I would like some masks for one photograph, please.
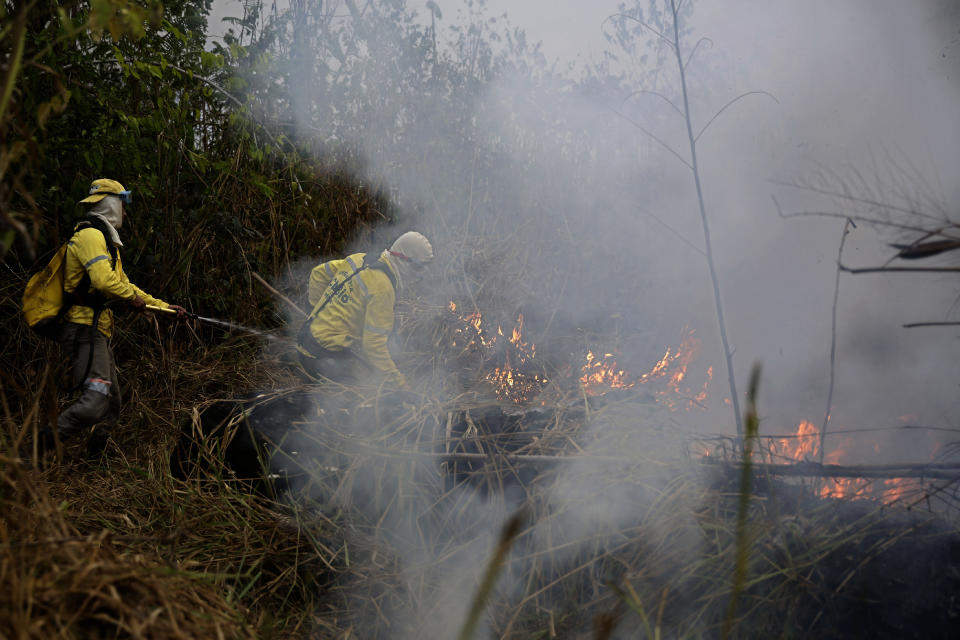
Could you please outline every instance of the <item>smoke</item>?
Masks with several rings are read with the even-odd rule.
[[[758,104],[730,114],[704,143],[706,189],[735,222],[718,229],[718,254],[723,261],[737,352],[765,362],[765,406],[774,416],[800,411],[808,398],[824,397],[833,264],[843,222],[812,218],[780,220],[771,209],[770,194],[778,196],[785,211],[826,211],[882,216],[882,210],[770,184],[766,179],[800,182],[939,215],[955,215],[958,193],[949,177],[956,172],[958,155],[952,142],[958,136],[956,62],[940,54],[949,41],[941,18],[950,12],[947,3],[885,3],[808,4],[796,12],[774,3],[759,7],[701,5],[697,21],[737,72],[733,92],[760,88],[776,96],[780,104],[768,110]],[[838,313],[837,399],[833,421],[851,427],[889,426],[907,402],[917,408],[911,412],[933,423],[955,423],[956,417],[924,410],[951,393],[943,383],[951,357],[933,356],[937,349],[955,350],[954,331],[901,330],[900,324],[922,317],[941,319],[950,316],[957,289],[946,278],[912,274],[843,276]],[[843,261],[851,266],[880,266],[893,253],[883,245],[894,238],[862,224],[850,236]],[[902,393],[912,379],[931,384],[930,393]],[[720,157],[728,170],[715,171]],[[929,452],[903,451],[924,458]]]
[[[425,30],[393,4],[373,3],[366,17],[314,17],[324,28],[312,45],[325,81],[295,86],[298,130],[319,152],[351,148],[362,160],[367,181],[389,184],[401,212],[399,227],[377,231],[368,241],[381,248],[406,229],[424,231],[434,242],[441,276],[421,295],[440,310],[449,301],[479,300],[484,312],[512,319],[521,310],[537,347],[562,351],[587,334],[617,340],[625,369],[645,372],[690,326],[704,342],[701,369],[716,369],[708,410],[684,419],[683,429],[705,433],[732,433],[719,341],[692,175],[673,152],[688,160],[685,125],[661,97],[634,92],[643,87],[680,102],[675,68],[667,56],[662,67],[636,68],[629,56],[580,58],[572,75],[542,59],[544,52],[570,60],[583,43],[594,53],[616,5],[595,8],[577,37],[533,47],[493,7],[444,3],[434,38],[444,59],[423,76],[403,65],[426,64],[433,37],[409,46],[411,33]],[[802,419],[821,422],[826,406],[834,274],[844,220],[822,216],[781,218],[771,196],[785,213],[817,211],[846,215],[855,207],[850,201],[780,184],[797,183],[882,202],[919,203],[931,212],[955,216],[960,200],[956,140],[960,140],[958,10],[951,2],[781,2],[761,4],[739,1],[695,3],[686,46],[709,37],[688,66],[696,133],[735,96],[756,90],[714,120],[699,140],[698,157],[738,379],[742,388],[752,363],[764,363],[760,402],[763,433],[791,433]],[[941,427],[956,426],[959,410],[955,371],[958,346],[955,329],[900,329],[902,322],[956,318],[956,279],[926,275],[843,275],[840,285],[832,429],[895,428],[904,422]],[[538,526],[532,539],[576,555],[576,541],[599,529],[617,530],[655,507],[657,490],[673,476],[665,470],[645,479],[652,492],[610,489],[609,478],[631,475],[632,465],[582,464],[560,473],[543,495],[561,516]],[[476,527],[471,543],[439,560],[435,549],[414,544],[404,552],[404,566],[433,566],[431,592],[444,595],[408,620],[429,620],[432,638],[452,635],[503,520],[515,505],[468,496]],[[652,463],[673,456],[673,439],[635,437],[636,420],[588,425],[588,454],[616,453]],[[880,265],[891,256],[883,230],[861,223],[848,238],[843,261],[852,266]],[[930,456],[929,439],[878,436],[878,447],[919,462]],[[386,528],[405,540],[442,540],[388,519]],[[530,32],[550,38],[546,2]],[[694,554],[699,543],[691,527],[679,547]],[[858,204],[871,215],[884,210]]]

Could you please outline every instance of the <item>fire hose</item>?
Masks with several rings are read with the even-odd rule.
[[[239,331],[265,337],[274,340],[284,340],[277,336],[267,332],[227,321],[209,317],[199,316],[198,314],[186,311],[187,318],[225,328],[231,330]],[[178,312],[173,309],[160,307],[153,305],[146,305],[146,309],[150,311],[174,315]]]

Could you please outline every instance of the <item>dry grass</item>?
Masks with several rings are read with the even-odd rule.
[[[200,579],[173,563],[164,561],[162,550],[178,543],[175,530],[158,531],[136,527],[125,508],[94,511],[99,505],[87,502],[96,488],[75,474],[70,489],[92,491],[78,504],[53,492],[67,484],[22,468],[9,458],[0,460],[0,480],[3,492],[4,517],[0,522],[0,583],[0,627],[8,637],[37,638],[66,637],[122,637],[145,638],[207,637],[257,637],[254,628],[244,620],[243,610],[231,605],[225,592],[209,579]]]

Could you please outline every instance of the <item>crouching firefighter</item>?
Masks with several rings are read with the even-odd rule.
[[[179,319],[186,319],[186,310],[153,297],[131,283],[124,272],[118,249],[122,244],[118,234],[125,216],[125,204],[131,203],[131,193],[115,180],[99,179],[92,182],[88,197],[79,202],[91,206],[85,217],[77,224],[69,241],[57,256],[61,258],[63,304],[45,333],[57,339],[63,354],[71,360],[71,388],[82,391],[79,399],[58,415],[56,434],[62,443],[93,430],[88,443],[88,455],[98,456],[106,445],[109,431],[102,423],[112,427],[120,414],[121,396],[113,354],[109,342],[114,323],[113,312],[108,306],[127,305],[140,312],[148,304],[175,310]],[[55,441],[52,427],[40,431],[38,448],[41,453],[54,447]],[[25,296],[25,311],[31,290],[29,284]]]
[[[323,378],[344,383],[375,382],[380,376],[398,388],[406,386],[405,378],[398,370],[388,350],[388,338],[395,328],[394,308],[397,291],[419,277],[425,267],[433,258],[433,250],[429,241],[420,233],[411,231],[401,235],[390,248],[380,253],[357,253],[342,259],[323,263],[312,270],[309,283],[308,298],[312,310],[298,335],[297,353],[301,369],[314,382]]]

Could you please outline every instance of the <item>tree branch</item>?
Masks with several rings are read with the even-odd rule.
[[[960,326],[960,322],[924,322],[920,323],[910,323],[902,325],[903,328],[930,327],[933,326]]]
[[[629,117],[615,109],[611,109],[614,113],[639,129],[648,136],[658,143],[666,150],[676,157],[682,163],[689,169],[693,170],[693,166],[676,151],[665,142],[647,129]]]
[[[668,45],[672,47],[675,47],[674,43],[664,35],[641,20],[631,15],[624,13],[617,13],[607,17],[605,21],[615,17],[619,17],[628,19],[638,23],[639,24],[652,32],[656,35]]]
[[[944,273],[953,273],[960,272],[960,267],[879,267],[857,268],[851,268],[841,264],[839,268],[845,272],[853,274],[887,272],[921,272]]]
[[[780,103],[773,95],[765,91],[751,91],[742,94],[732,99],[726,104],[709,120],[695,137],[694,140],[698,141],[699,139],[711,124],[728,108],[741,99],[755,94],[768,96],[778,104]]]
[[[685,69],[687,67],[701,44],[705,42],[708,43],[712,48],[713,44],[712,39],[706,37],[702,37],[694,46],[689,55],[684,65]]]
[[[649,90],[638,90],[628,95],[623,101],[624,105],[631,97],[642,94],[649,94],[660,98],[673,108],[676,113],[682,117],[683,117],[683,111],[668,98],[664,95],[658,92]]]
[[[781,186],[809,191],[822,195],[825,195],[880,208],[916,216],[926,218],[940,222],[944,222],[943,218],[912,209],[898,206],[867,198],[858,197],[850,194],[817,187],[776,180],[770,180],[771,183]]]
[[[861,215],[850,215],[829,211],[811,210],[788,213],[784,213],[778,208],[778,216],[785,219],[796,217],[827,217],[843,219],[848,219],[876,225],[891,227],[897,229],[926,234],[927,230],[916,226],[878,220]]]

